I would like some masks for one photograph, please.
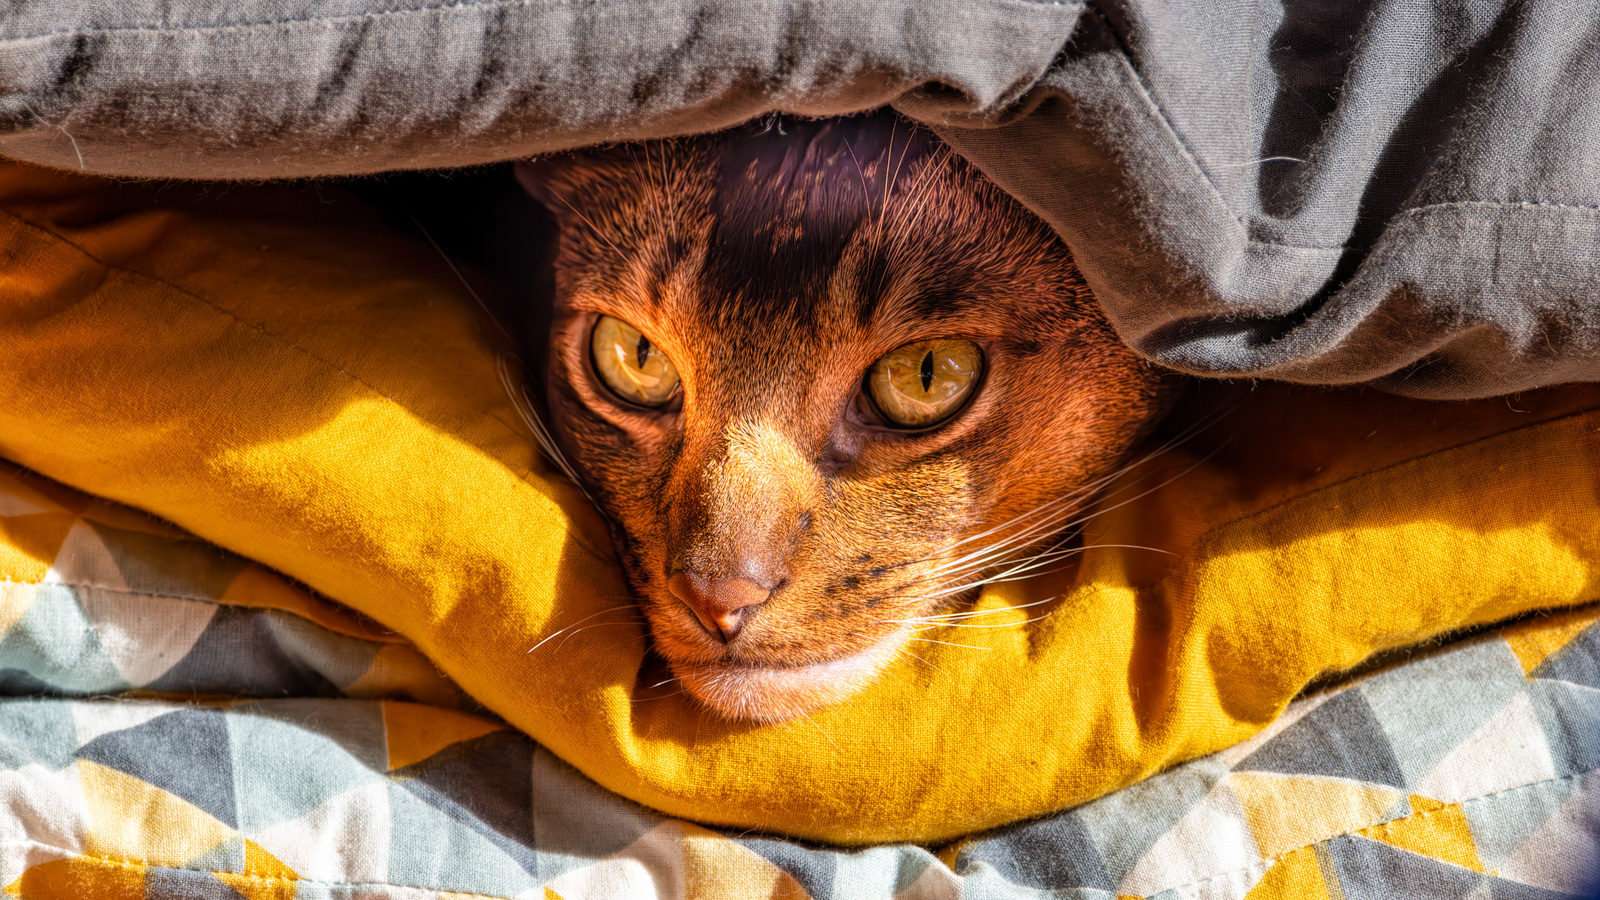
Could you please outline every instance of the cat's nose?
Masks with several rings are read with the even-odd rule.
[[[742,628],[746,611],[766,601],[771,591],[751,579],[742,577],[730,577],[713,579],[690,572],[677,572],[669,578],[667,584],[669,591],[683,603],[695,616],[707,633],[726,642],[732,641]]]

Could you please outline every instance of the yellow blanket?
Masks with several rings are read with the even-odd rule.
[[[11,166],[0,173],[0,455],[85,490],[140,507],[291,575],[408,637],[474,697],[614,791],[682,817],[841,842],[934,841],[1088,800],[1174,763],[1236,742],[1265,727],[1310,680],[1381,651],[1526,611],[1593,600],[1600,547],[1596,462],[1600,391],[1576,388],[1481,404],[1428,405],[1375,396],[1263,389],[1188,445],[1132,472],[1090,528],[1079,567],[986,591],[987,628],[943,629],[863,696],[794,724],[762,728],[717,720],[664,685],[620,583],[601,522],[539,458],[511,394],[523,381],[501,338],[426,247],[360,222],[153,208],[148,191]],[[1210,390],[1191,399],[1195,410],[1227,407]]]

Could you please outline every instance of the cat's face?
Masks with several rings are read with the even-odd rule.
[[[623,147],[526,165],[519,174],[561,221],[556,315],[550,338],[549,405],[559,442],[612,522],[618,551],[661,654],[690,695],[728,716],[765,721],[785,720],[850,695],[904,648],[922,618],[959,600],[995,555],[1035,545],[1060,531],[1158,408],[1159,376],[1117,341],[1094,305],[1066,250],[1045,226],[930,136],[882,116]]]

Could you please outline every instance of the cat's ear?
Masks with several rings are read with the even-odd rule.
[[[559,220],[568,216],[573,203],[574,186],[571,182],[570,171],[572,164],[569,155],[557,155],[522,161],[515,164],[514,169],[516,179],[529,194]]]
[[[617,183],[623,180],[624,173],[618,162],[599,154],[585,153],[562,153],[523,161],[515,164],[515,175],[520,184],[560,222],[584,215],[583,210],[594,201],[597,193],[615,194]]]

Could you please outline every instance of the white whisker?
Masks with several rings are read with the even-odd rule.
[[[570,629],[578,626],[602,615],[624,609],[637,609],[636,605],[631,603],[616,606],[597,612],[577,621],[566,627],[545,637],[526,652],[531,653],[549,641]]]

